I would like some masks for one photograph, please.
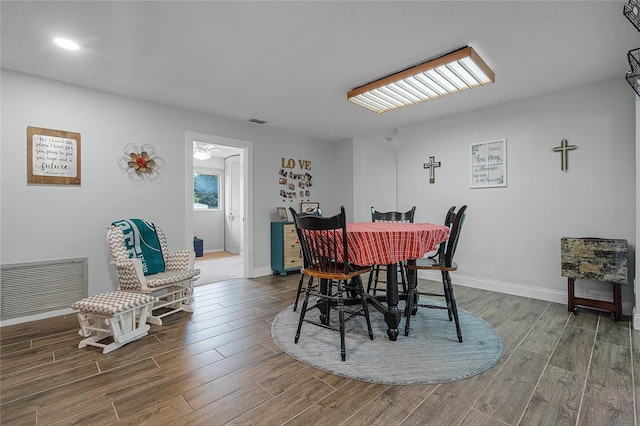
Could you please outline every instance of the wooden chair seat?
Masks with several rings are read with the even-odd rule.
[[[435,270],[446,271],[456,271],[458,268],[458,264],[452,261],[450,266],[445,265],[444,260],[440,261],[437,259],[421,258],[416,260],[415,266],[412,266],[412,269]]]
[[[354,278],[354,277],[371,271],[371,267],[364,267],[353,265],[350,266],[354,269],[352,272],[344,273],[336,273],[334,269],[344,269],[344,266],[341,262],[334,267],[329,268],[321,265],[318,267],[302,267],[302,274],[322,279],[347,280]]]

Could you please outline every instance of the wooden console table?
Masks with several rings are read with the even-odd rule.
[[[562,276],[568,277],[568,310],[575,313],[578,306],[588,307],[611,312],[612,318],[615,321],[622,319],[621,284],[628,284],[628,245],[626,240],[594,238],[570,238],[566,237],[561,239],[561,250]],[[578,297],[575,296],[575,279],[585,279],[612,283],[613,293],[612,301],[608,301]]]

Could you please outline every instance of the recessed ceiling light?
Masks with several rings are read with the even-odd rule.
[[[55,38],[53,41],[59,46],[65,49],[72,50],[78,50],[80,46],[75,42],[71,40],[63,38]]]

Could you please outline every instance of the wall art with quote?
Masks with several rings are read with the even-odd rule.
[[[506,144],[506,139],[501,139],[479,143],[473,143],[470,147],[470,188],[505,187],[507,184],[507,167]]]
[[[67,131],[28,126],[27,131],[27,183],[34,184],[81,185],[81,146],[80,133]]]

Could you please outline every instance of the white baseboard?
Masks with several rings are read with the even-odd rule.
[[[501,293],[524,297],[567,305],[568,298],[568,294],[566,290],[556,290],[537,287],[514,283],[495,281],[460,275],[456,273],[452,275],[452,281],[454,285],[458,285]],[[599,300],[611,301],[612,297],[611,292],[603,292],[591,290],[588,294],[581,294],[577,292],[575,296]],[[418,278],[440,281],[442,280],[440,272],[432,271],[419,271]],[[624,316],[633,311],[632,303],[623,301],[622,308]],[[640,313],[633,315],[634,322],[640,330]]]
[[[270,267],[268,268],[264,268],[254,269],[253,272],[253,277],[259,277],[264,276],[273,275],[273,271]]]
[[[633,310],[632,321],[633,329],[638,330],[640,330],[640,314],[634,307]]]
[[[558,303],[567,303],[567,293],[562,291],[547,289],[536,287],[513,283],[488,280],[456,274],[451,276],[453,284],[458,285],[501,293]],[[437,281],[441,281],[441,272],[419,271],[419,278],[427,279]]]
[[[28,316],[4,320],[0,321],[0,327],[19,324],[38,320],[50,318],[58,316],[65,315],[75,314],[78,312],[68,308],[59,310],[41,313]]]

